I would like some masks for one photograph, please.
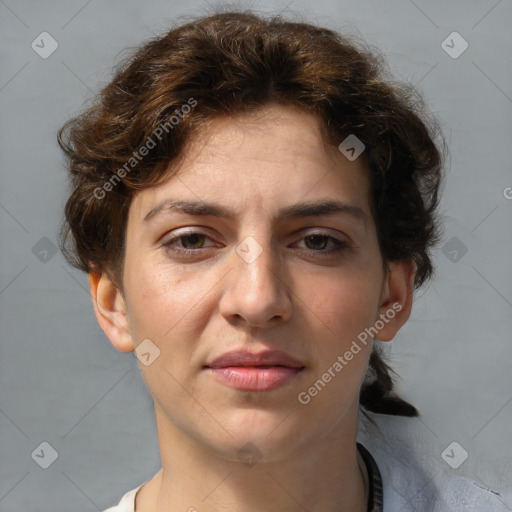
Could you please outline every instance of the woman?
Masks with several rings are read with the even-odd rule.
[[[252,14],[231,12],[205,17],[176,28],[142,46],[116,74],[92,108],[63,127],[58,138],[67,156],[72,185],[62,232],[62,248],[71,264],[87,272],[97,320],[116,349],[136,352],[144,380],[154,400],[162,469],[150,480],[127,493],[112,511],[290,511],[502,510],[498,495],[462,478],[442,476],[428,480],[420,467],[406,473],[385,454],[390,439],[378,428],[376,416],[417,416],[417,410],[393,393],[393,383],[377,343],[391,341],[410,316],[413,293],[433,272],[429,251],[438,236],[436,213],[443,155],[434,142],[436,126],[418,111],[418,97],[411,91],[386,82],[377,58],[349,39],[322,28]],[[368,440],[359,443],[364,419]]]

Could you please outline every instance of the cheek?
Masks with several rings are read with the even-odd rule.
[[[355,271],[341,272],[332,274],[316,281],[314,286],[305,278],[304,283],[304,290],[301,294],[305,303],[317,320],[317,324],[329,334],[331,339],[348,341],[348,338],[354,337],[375,321],[378,310],[380,291],[380,276],[376,273],[368,273]]]
[[[367,367],[372,345],[364,330],[374,324],[377,317],[381,277],[378,273],[340,273],[336,276],[320,280],[317,287],[309,286],[307,298],[307,314],[310,319],[312,343],[314,352],[312,371],[302,391],[311,401],[311,410],[314,409],[319,422],[318,429],[324,428],[327,424],[335,425],[346,410],[346,406],[354,400],[358,395]]]
[[[139,339],[146,338],[154,339],[159,346],[166,344],[166,340],[176,332],[182,330],[184,325],[189,325],[192,318],[197,322],[198,303],[207,288],[200,275],[186,276],[163,266],[147,264],[143,266],[145,272],[130,272],[130,266],[126,268],[127,278],[127,294],[130,298],[129,309],[131,330]]]
[[[162,404],[171,397],[174,405],[179,408],[178,404],[187,402],[180,384],[187,382],[186,386],[192,393],[195,384],[188,382],[196,348],[207,317],[204,312],[204,301],[200,299],[211,286],[207,287],[201,274],[185,276],[158,265],[146,265],[145,272],[133,273],[128,281],[127,293],[130,298],[129,306],[130,326],[135,345],[149,338],[159,349],[159,356],[148,366],[139,364],[145,383],[155,400],[163,400]]]
[[[132,336],[136,345],[148,337],[160,349],[160,355],[151,366],[141,368],[148,386],[157,378],[165,380],[165,388],[170,392],[174,382],[165,371],[166,370],[182,383],[188,381],[199,363],[197,352],[201,347],[202,340],[218,304],[217,293],[221,284],[219,280],[222,275],[217,272],[206,272],[198,267],[185,269],[159,262],[149,260],[137,267],[132,265],[131,270],[145,268],[144,272],[139,271],[131,272],[127,284],[127,295],[130,299],[128,306]],[[192,390],[193,382],[186,385]],[[127,265],[127,275],[131,269]]]

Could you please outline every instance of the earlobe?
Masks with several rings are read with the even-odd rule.
[[[415,269],[414,262],[410,261],[389,263],[389,271],[383,289],[379,311],[379,317],[376,322],[378,329],[378,333],[375,337],[382,341],[391,341],[408,319],[410,315],[412,307],[412,296],[413,290]]]
[[[123,352],[129,352],[135,349],[131,335],[125,302],[120,291],[105,273],[97,273],[89,272],[89,281],[90,291],[94,309],[98,322],[114,347]]]

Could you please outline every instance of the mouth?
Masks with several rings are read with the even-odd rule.
[[[304,370],[305,366],[297,359],[281,351],[269,351],[256,354],[252,354],[246,351],[239,351],[225,354],[202,367],[218,381],[227,386],[242,391],[254,391],[258,392],[269,391],[279,388],[288,383]]]

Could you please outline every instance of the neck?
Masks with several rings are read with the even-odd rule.
[[[302,447],[286,457],[266,462],[259,460],[253,465],[227,459],[208,451],[165,420],[162,413],[155,407],[156,412],[162,467],[152,480],[142,487],[136,497],[135,512],[174,512],[178,510],[193,512],[216,512],[236,510],[247,512],[290,512],[338,510],[349,512],[366,512],[365,481],[358,458],[356,444],[357,422],[357,408],[355,416],[348,414],[328,437]]]

